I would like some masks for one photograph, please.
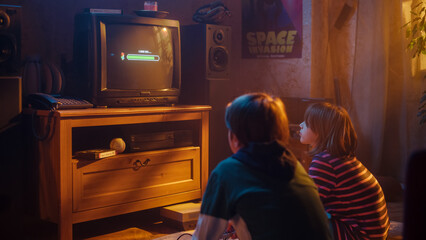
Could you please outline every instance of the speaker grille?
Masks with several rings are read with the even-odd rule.
[[[231,29],[229,26],[213,25],[206,25],[206,46],[205,46],[208,51],[207,62],[208,60],[208,67],[206,70],[207,79],[212,80],[229,80],[230,74],[230,65],[231,33]]]
[[[220,72],[225,71],[228,67],[228,51],[223,47],[212,47],[211,49],[210,47],[209,58],[209,66],[211,71],[216,71]]]
[[[4,5],[0,5],[0,75],[15,75],[19,73],[20,60],[21,28],[21,8],[18,6]]]

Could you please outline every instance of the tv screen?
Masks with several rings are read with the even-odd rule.
[[[76,76],[70,84],[72,94],[90,101],[96,105],[116,107],[123,106],[137,106],[170,104],[177,103],[180,92],[180,66],[181,62],[180,55],[180,31],[179,22],[175,20],[118,15],[104,15],[83,13],[76,15],[74,38],[74,59]]]
[[[172,87],[174,58],[173,60],[173,39],[175,39],[177,34],[176,29],[159,26],[110,24],[106,26],[106,51],[107,64],[106,87],[109,89],[126,89],[130,90],[149,89],[166,89]],[[145,81],[142,79],[155,79],[155,81]]]

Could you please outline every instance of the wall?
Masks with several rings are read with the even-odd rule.
[[[303,52],[303,57],[298,59],[277,59],[273,60],[263,59],[241,59],[241,1],[229,0],[222,0],[232,12],[232,16],[227,18],[223,24],[232,26],[232,65],[233,69],[230,86],[234,95],[249,91],[267,91],[277,95],[289,97],[309,97],[311,50],[311,28],[311,0],[303,0],[303,39],[304,43]],[[7,4],[19,5],[23,7],[22,52],[23,57],[36,54],[57,63],[66,63],[72,61],[73,16],[87,7],[96,8],[122,8],[125,14],[134,14],[133,10],[143,9],[143,0],[75,0],[71,1],[63,0],[8,0]],[[197,8],[212,1],[188,0],[184,1],[168,0],[158,0],[159,10],[170,12],[169,18],[176,19],[183,25],[194,24],[191,17]]]

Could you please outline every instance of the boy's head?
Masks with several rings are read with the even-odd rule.
[[[288,142],[289,135],[288,120],[283,102],[278,98],[273,97],[265,93],[249,93],[238,97],[228,104],[225,115],[225,120],[227,128],[238,138],[239,143],[245,146],[250,142],[270,142],[276,140],[284,144]]]
[[[306,126],[312,130],[317,136],[317,142],[311,152],[312,154],[316,154],[326,150],[333,155],[338,156],[347,156],[351,157],[355,156],[355,151],[357,144],[357,136],[349,115],[347,111],[342,107],[327,103],[316,103],[309,106],[304,115],[304,119]]]

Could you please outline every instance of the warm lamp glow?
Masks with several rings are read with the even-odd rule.
[[[419,71],[423,71],[426,70],[426,55],[422,54],[421,53],[418,57],[412,58],[411,63],[411,70],[412,76],[415,76]],[[403,23],[406,23],[412,20],[411,8],[413,3],[413,1],[403,1],[402,3],[402,7]],[[411,52],[409,52],[410,54],[410,58],[411,56]]]

